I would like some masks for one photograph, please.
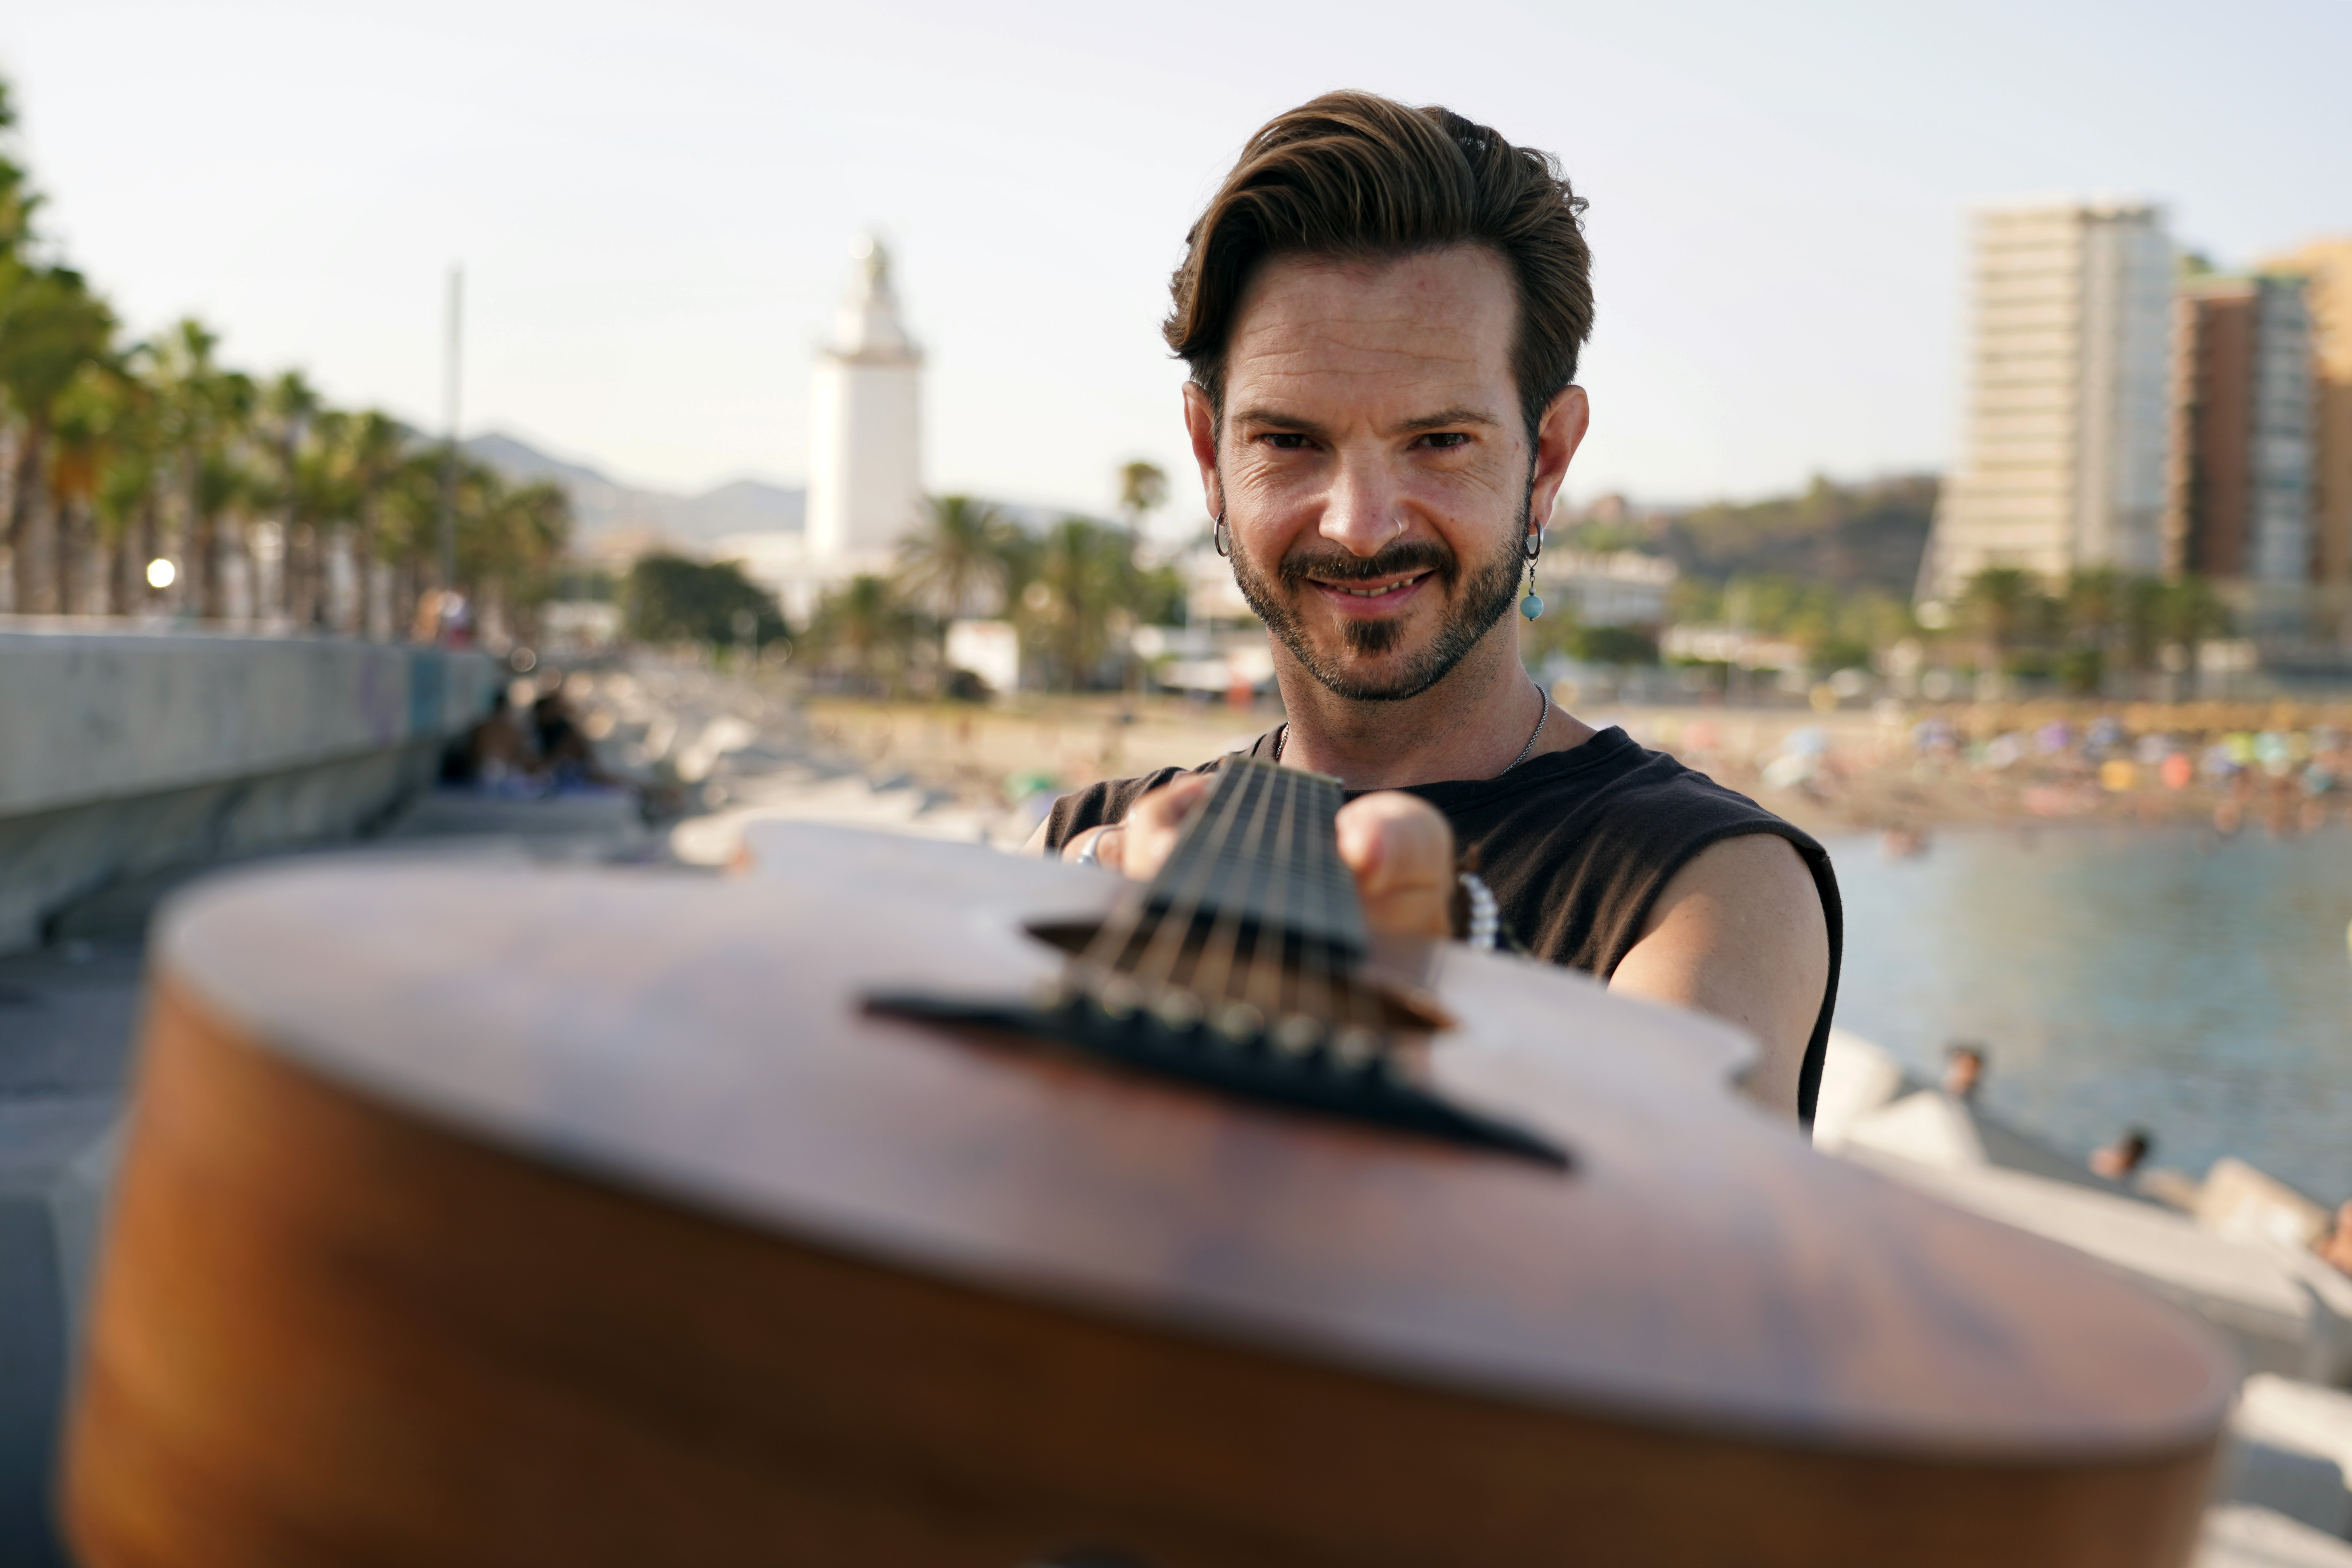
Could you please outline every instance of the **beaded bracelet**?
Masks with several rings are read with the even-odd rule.
[[[1468,898],[1468,916],[1463,939],[1468,946],[1477,950],[1491,951],[1496,947],[1499,931],[1499,905],[1491,890],[1475,873],[1465,870],[1458,873],[1460,885]]]

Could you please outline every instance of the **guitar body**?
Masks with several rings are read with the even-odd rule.
[[[913,984],[1015,994],[1062,970],[1027,924],[1102,920],[1118,889],[1101,873],[937,844],[803,827],[767,830],[761,873],[721,880],[625,872],[320,865],[219,880],[173,910],[157,945],[141,1079],[65,1479],[69,1532],[87,1568],[229,1564],[840,1564],[998,1568],[1056,1560],[1202,1565],[1643,1563],[2156,1565],[2187,1561],[2233,1375],[2201,1330],[2074,1256],[1827,1160],[1730,1092],[1748,1047],[1711,1021],[1626,1001],[1564,971],[1448,945],[1420,973],[1452,1024],[1428,1049],[1430,1081],[1555,1139],[1569,1168],[1255,1104],[1010,1041],[870,1013],[863,998]]]

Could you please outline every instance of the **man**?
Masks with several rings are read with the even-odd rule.
[[[1243,593],[1270,630],[1287,721],[1255,742],[1251,754],[1339,777],[1352,795],[1340,816],[1339,842],[1376,929],[1444,933],[1463,847],[1497,899],[1506,930],[1538,955],[1601,974],[1615,990],[1712,1012],[1745,1027],[1762,1047],[1747,1090],[1762,1103],[1810,1121],[1834,995],[1841,927],[1835,883],[1820,845],[1767,811],[1612,730],[1600,733],[1555,708],[1521,666],[1511,610],[1589,416],[1574,366],[1592,318],[1581,205],[1549,158],[1441,109],[1415,110],[1365,93],[1333,93],[1276,119],[1256,134],[1191,234],[1165,336],[1192,369],[1183,407],[1208,505]],[[1099,784],[1059,801],[1032,845],[1148,878],[1206,786],[1204,769]]]

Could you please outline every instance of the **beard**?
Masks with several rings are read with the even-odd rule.
[[[1433,539],[1394,542],[1367,558],[1334,547],[1297,551],[1280,562],[1271,578],[1247,557],[1236,535],[1230,548],[1237,586],[1255,613],[1316,680],[1337,697],[1356,701],[1398,701],[1418,696],[1445,678],[1512,606],[1524,561],[1520,542],[1527,533],[1528,508],[1523,504],[1518,526],[1495,557],[1465,565],[1454,552]],[[1427,646],[1408,653],[1399,665],[1378,676],[1357,672],[1310,642],[1297,606],[1310,577],[1330,582],[1365,581],[1424,571],[1437,577],[1447,601],[1441,624]],[[1403,616],[1343,620],[1339,634],[1347,652],[1375,658],[1397,648],[1405,634]]]

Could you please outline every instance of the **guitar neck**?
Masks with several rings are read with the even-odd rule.
[[[1145,890],[1144,905],[1155,922],[1176,920],[1196,927],[1244,926],[1265,938],[1316,946],[1348,963],[1360,959],[1370,944],[1364,913],[1351,877],[1337,853],[1335,816],[1344,799],[1339,780],[1233,755],[1213,775],[1208,794],[1183,828],[1169,860]]]

